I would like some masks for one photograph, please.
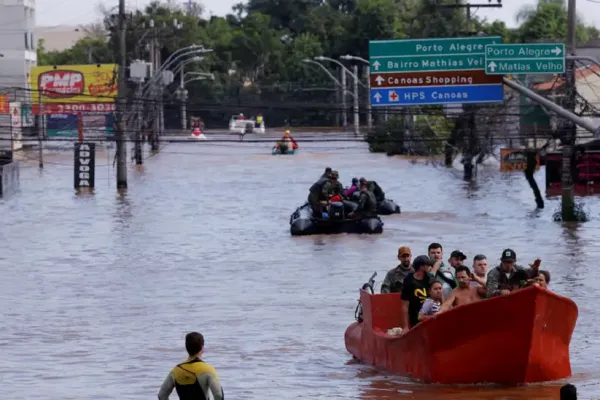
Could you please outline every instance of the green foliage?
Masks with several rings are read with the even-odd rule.
[[[439,109],[435,115],[420,115],[416,117],[401,115],[390,116],[387,121],[377,124],[372,132],[368,132],[365,136],[365,139],[368,143],[370,152],[382,152],[388,155],[427,155],[440,154],[443,150],[445,142],[454,126],[454,122],[441,115]]]
[[[201,71],[214,73],[215,81],[196,81],[187,85],[190,103],[231,104],[231,110],[200,112],[209,125],[227,122],[230,113],[243,112],[253,115],[257,110],[243,110],[242,104],[267,104],[262,111],[268,124],[281,123],[288,117],[296,123],[332,124],[334,113],[324,107],[309,114],[293,110],[286,115],[279,110],[270,110],[268,104],[278,105],[284,102],[335,106],[335,93],[333,84],[327,75],[314,66],[303,63],[303,59],[323,55],[334,58],[347,54],[368,58],[368,40],[377,39],[464,36],[466,29],[465,9],[439,7],[436,0],[249,0],[233,7],[231,14],[224,17],[203,18],[201,5],[194,3],[191,11],[175,2],[152,2],[144,10],[129,14],[127,22],[127,63],[137,59],[149,60],[151,43],[156,43],[162,62],[176,50],[194,44],[201,44],[215,51],[205,55],[204,61],[186,65],[186,72]],[[510,30],[502,21],[490,21],[474,18],[471,25],[475,31],[490,35],[501,35],[506,42],[528,42],[544,39],[564,40],[566,35],[566,12],[563,0],[540,0],[536,7],[523,9],[519,15],[522,26]],[[62,52],[46,51],[41,41],[38,50],[38,60],[41,65],[104,63],[119,62],[118,38],[116,34],[117,16],[106,11],[103,23],[106,35],[97,26],[71,48]],[[579,24],[577,33],[581,41],[600,37],[597,29]],[[177,105],[167,115],[167,124],[176,124],[179,119]],[[415,121],[418,128],[424,131],[432,129],[422,121]],[[170,93],[176,89],[177,83],[165,92]],[[334,64],[328,63],[327,67],[334,68]],[[194,115],[193,105],[189,112]]]

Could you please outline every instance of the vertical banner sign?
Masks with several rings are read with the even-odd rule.
[[[74,178],[74,185],[75,189],[84,188],[94,188],[95,176],[95,143],[77,142],[75,143]]]
[[[20,150],[23,146],[22,139],[22,126],[21,103],[19,102],[11,102],[9,104],[11,124],[11,147],[12,151]]]

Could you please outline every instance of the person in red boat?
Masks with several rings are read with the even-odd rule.
[[[422,255],[415,258],[412,265],[415,272],[406,276],[404,280],[401,295],[402,303],[403,321],[402,332],[404,333],[419,323],[418,314],[428,296],[428,291],[431,279],[429,274],[433,265],[432,260],[427,255]]]
[[[511,249],[505,249],[502,253],[500,265],[490,271],[488,275],[486,284],[488,297],[492,297],[501,295],[505,296],[510,294],[511,291],[518,289],[529,279],[536,277],[539,273],[539,268],[541,260],[537,259],[529,268],[525,269],[520,266],[516,265],[516,253]]]
[[[478,278],[465,266],[464,265],[456,267],[456,278],[459,286],[453,290],[448,298],[444,302],[439,312],[443,312],[448,310],[452,307],[468,304],[481,300],[486,293],[485,282],[479,278]],[[469,282],[474,280],[481,286],[471,286]]]
[[[429,292],[429,298],[425,300],[420,311],[418,315],[418,320],[421,321],[428,319],[432,317],[439,312],[442,305],[443,299],[442,285],[438,280],[433,280],[430,285]]]
[[[533,285],[538,286],[542,288],[547,289],[550,282],[551,276],[549,272],[550,271],[543,270],[539,270],[539,272],[537,276],[533,278],[528,280],[528,285]]]

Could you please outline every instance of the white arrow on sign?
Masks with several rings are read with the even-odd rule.
[[[377,92],[377,93],[373,96],[377,103],[379,103],[381,99],[381,97],[382,97],[380,93]]]
[[[495,72],[495,70],[497,66],[497,64],[496,64],[492,61],[491,61],[488,66],[489,66],[491,72]]]
[[[379,62],[379,61],[376,60],[373,64],[374,69],[377,71],[381,65]]]
[[[556,47],[550,51],[555,54],[557,56],[561,54],[562,50],[560,48]]]
[[[376,76],[378,77],[375,79],[379,87],[380,85],[381,87],[382,82],[383,82],[386,80],[380,76]]]

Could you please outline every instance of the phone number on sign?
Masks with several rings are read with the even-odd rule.
[[[81,103],[79,104],[45,104],[43,108],[45,114],[51,114],[74,113],[80,112],[89,113],[100,113],[111,112],[115,111],[115,103]]]

